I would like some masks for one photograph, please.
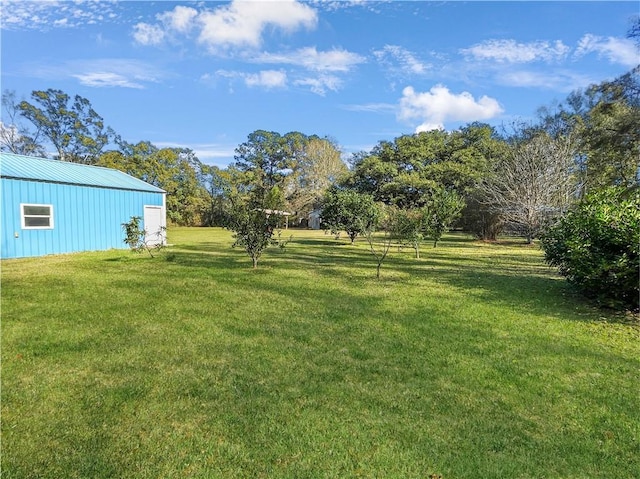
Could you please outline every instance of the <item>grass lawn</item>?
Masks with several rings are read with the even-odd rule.
[[[424,478],[435,473],[447,478],[636,478],[640,476],[640,331],[636,318],[597,310],[577,296],[555,272],[543,264],[541,250],[516,241],[485,245],[457,235],[447,235],[435,250],[425,244],[418,261],[411,250],[393,250],[383,266],[380,280],[375,279],[375,262],[362,239],[353,246],[319,232],[292,230],[293,239],[286,248],[267,251],[256,271],[243,251],[231,248],[231,234],[220,229],[169,229],[169,241],[175,245],[156,257],[115,251],[2,261],[2,447],[2,478]]]

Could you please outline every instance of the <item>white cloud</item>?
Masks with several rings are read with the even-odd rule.
[[[78,79],[81,84],[92,87],[119,87],[141,89],[145,87],[142,84],[134,81],[120,74],[107,72],[91,72],[87,73],[83,73],[73,74],[72,76]]]
[[[90,0],[70,2],[53,0],[22,1],[2,0],[2,21],[0,25],[1,29],[18,30],[49,30],[53,28],[72,28],[104,21],[116,21],[119,17],[119,6],[117,1],[111,0]]]
[[[334,91],[338,91],[342,85],[342,81],[337,76],[328,74],[320,74],[319,76],[300,79],[294,82],[294,85],[308,87],[313,93],[323,96],[326,94],[327,90]]]
[[[255,74],[247,74],[245,77],[245,83],[250,87],[263,87],[268,89],[277,88],[284,88],[287,84],[287,76],[285,72],[273,70],[265,70]]]
[[[323,72],[349,72],[354,66],[366,61],[366,59],[360,55],[341,49],[335,49],[327,51],[319,51],[314,47],[306,47],[287,53],[263,53],[253,58],[252,60],[260,63],[283,64],[288,64],[297,66],[301,66],[309,70]]]
[[[169,28],[177,32],[183,33],[187,33],[195,26],[194,21],[198,15],[198,11],[194,8],[181,6],[176,6],[173,11],[168,11],[158,15],[157,18],[165,24]]]
[[[526,43],[517,43],[515,40],[509,39],[507,40],[489,40],[466,49],[459,50],[462,54],[480,61],[493,60],[500,63],[526,63],[538,61],[551,62],[561,60],[566,57],[570,50],[562,41],[558,40],[554,42],[542,41]]]
[[[264,31],[269,28],[291,32],[303,27],[314,28],[317,22],[317,11],[310,6],[295,0],[281,0],[277,2],[266,0],[233,0],[231,3],[211,9],[198,10],[191,7],[177,6],[172,10],[155,15],[159,24],[139,23],[134,27],[133,37],[141,45],[156,45],[169,38],[175,39],[180,34],[185,35],[196,30],[198,42],[206,47],[213,54],[222,53],[231,48],[259,48],[262,43]]]
[[[566,92],[570,92],[597,82],[597,79],[590,76],[564,70],[560,71],[550,71],[540,72],[522,70],[505,72],[499,76],[498,81],[503,85],[519,87],[531,87],[549,89]]]
[[[416,128],[416,132],[440,128],[444,128],[445,121],[460,121],[467,122],[490,119],[503,112],[502,108],[496,100],[487,96],[483,96],[476,101],[470,93],[464,92],[457,94],[451,93],[448,88],[442,85],[436,85],[427,92],[417,92],[410,86],[404,88],[399,107],[398,118],[406,121],[417,120],[422,123]]]
[[[206,83],[214,82],[216,78],[226,78],[232,81],[239,79],[245,83],[249,87],[261,87],[267,89],[286,88],[287,84],[287,74],[283,71],[269,70],[265,70],[255,73],[249,73],[237,71],[225,70],[220,69],[213,76],[209,74],[202,75],[200,80]]]
[[[363,112],[382,113],[397,112],[397,105],[393,104],[385,103],[369,103],[367,104],[359,104],[343,105],[341,108],[348,111]]]
[[[81,84],[92,87],[117,87],[143,89],[145,84],[151,82],[156,83],[168,74],[147,63],[126,59],[98,59],[94,60],[84,60],[70,61],[53,65],[46,65],[40,64],[32,65],[26,64],[25,75],[50,80],[55,79],[76,78]]]
[[[198,21],[201,28],[199,42],[208,46],[210,50],[215,51],[229,47],[251,47],[256,48],[260,46],[265,28],[272,27],[291,32],[301,27],[314,28],[317,22],[317,13],[313,8],[293,0],[286,0],[277,2],[263,1],[250,2],[235,0],[230,4],[213,10],[208,10],[199,14]]]
[[[632,40],[624,38],[609,37],[605,38],[591,34],[586,34],[580,40],[574,56],[579,58],[590,53],[596,53],[601,57],[605,58],[612,63],[617,63],[629,67],[633,67],[640,63],[640,56],[637,48]]]
[[[377,50],[373,52],[378,61],[394,70],[398,70],[406,74],[415,74],[420,75],[426,73],[430,66],[430,65],[423,63],[416,58],[413,53],[397,45],[385,45],[382,50]],[[394,66],[397,62],[398,67]]]
[[[160,26],[143,23],[139,23],[134,26],[133,38],[136,42],[142,45],[148,46],[149,45],[157,45],[163,42],[165,35],[165,31]]]

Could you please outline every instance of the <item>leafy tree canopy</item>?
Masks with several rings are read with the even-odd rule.
[[[88,164],[94,164],[105,147],[115,136],[113,130],[105,125],[102,117],[93,109],[89,100],[78,95],[72,98],[61,90],[49,89],[45,91],[33,91],[31,95],[33,102],[21,101],[18,106],[22,116],[30,121],[42,135],[48,139],[57,151],[57,158],[63,161],[69,161]]]
[[[160,188],[167,192],[167,216],[172,223],[182,225],[201,225],[201,215],[206,206],[207,193],[200,181],[202,165],[193,152],[189,149],[177,148],[164,148],[160,149],[146,140],[135,144],[121,143],[121,151],[110,151],[102,154],[97,162],[99,166],[115,168]]]
[[[440,188],[457,191],[462,194],[470,190],[479,182],[489,163],[493,158],[502,154],[504,148],[493,128],[483,124],[473,124],[462,129],[449,133],[441,130],[437,130],[398,137],[392,142],[382,141],[368,154],[361,154],[354,157],[352,174],[343,184],[361,192],[373,195],[375,200],[405,208],[424,207],[434,191]]]
[[[373,196],[346,189],[341,189],[334,187],[328,190],[325,194],[321,216],[322,220],[326,227],[336,234],[345,231],[353,244],[358,235],[363,233],[375,226],[379,218],[380,211],[374,200]]]

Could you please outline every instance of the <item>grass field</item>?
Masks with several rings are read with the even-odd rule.
[[[413,259],[412,250],[392,251],[376,281],[374,260],[362,241],[353,246],[319,232],[295,231],[287,248],[268,250],[256,271],[243,251],[231,248],[231,234],[219,229],[170,229],[171,247],[155,258],[116,251],[2,261],[2,478],[424,478],[437,473],[444,478],[636,478],[640,476],[640,331],[636,318],[599,311],[581,299],[543,262],[540,250],[516,241],[485,245],[457,235],[446,236],[436,250],[425,245],[420,261]]]

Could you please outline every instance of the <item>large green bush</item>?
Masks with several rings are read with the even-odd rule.
[[[575,285],[586,295],[597,300],[600,304],[611,307],[637,310],[639,306],[640,236],[640,192],[637,187],[631,189],[611,187],[589,196],[552,226],[541,239],[546,261],[551,265],[558,267],[561,274],[565,276],[569,282]]]

